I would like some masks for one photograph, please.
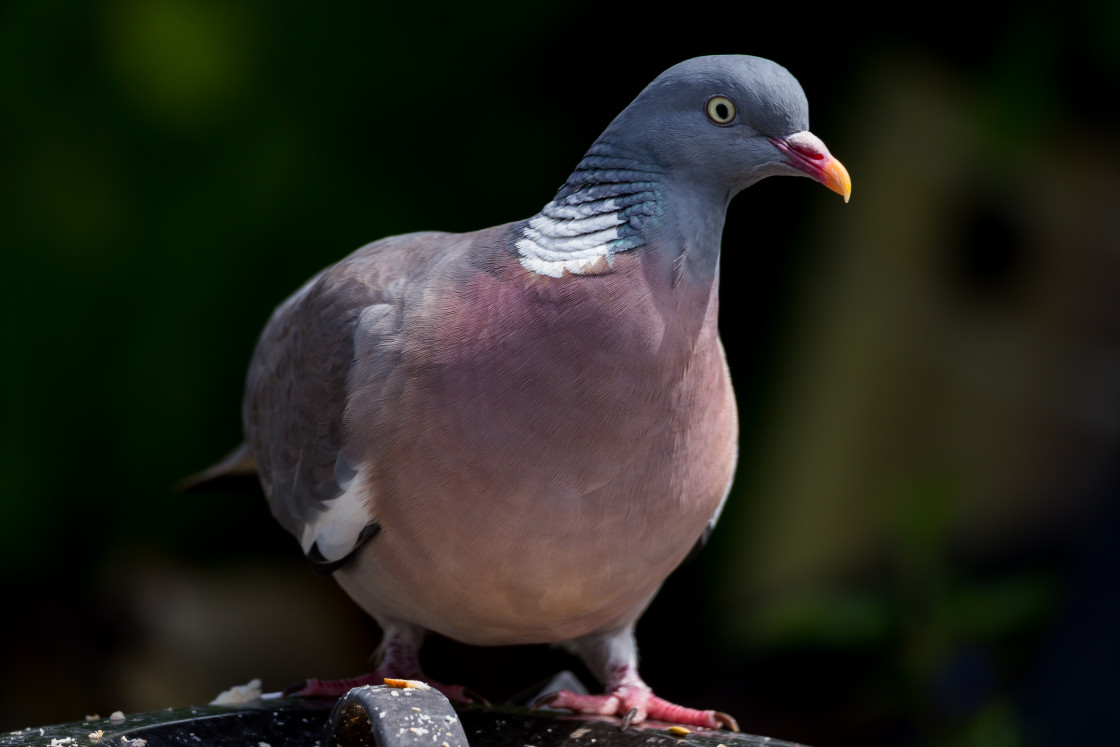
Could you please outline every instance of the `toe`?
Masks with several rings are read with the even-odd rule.
[[[578,694],[569,690],[560,690],[544,695],[534,701],[530,706],[536,708],[547,706],[553,708],[570,710],[576,713],[588,715],[617,715],[620,710],[620,703],[618,698],[611,694],[599,695],[590,695]]]
[[[698,710],[677,705],[656,696],[650,696],[648,703],[648,714],[651,719],[677,724],[713,729],[718,729],[724,726],[735,732],[739,731],[737,721],[727,714],[710,710]]]

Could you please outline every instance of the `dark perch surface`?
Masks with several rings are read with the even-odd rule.
[[[112,722],[107,718],[31,728],[0,735],[0,747],[86,747],[94,743],[88,735],[99,730],[104,731],[100,744],[110,747],[126,747],[141,738],[147,742],[139,747],[212,747],[216,746],[257,747],[261,742],[273,747],[311,747],[322,743],[333,702],[290,698],[252,702],[238,707],[201,706],[128,715],[123,722]],[[674,747],[678,745],[745,747],[793,747],[792,743],[753,735],[695,729],[680,737],[669,732],[667,725],[647,722],[620,732],[618,719],[594,719],[517,708],[468,706],[457,710],[470,744],[476,747],[640,747]]]

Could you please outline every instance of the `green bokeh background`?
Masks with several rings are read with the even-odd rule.
[[[734,202],[724,239],[722,327],[743,416],[742,461],[732,501],[707,551],[673,577],[638,629],[645,677],[666,697],[734,712],[748,731],[814,744],[1032,745],[1114,736],[1116,595],[1120,409],[1120,161],[1114,100],[1120,78],[1120,7],[1113,3],[924,7],[907,13],[690,3],[665,14],[641,5],[491,3],[329,4],[155,0],[8,2],[0,6],[0,529],[0,729],[199,702],[257,675],[273,690],[303,675],[344,676],[361,671],[377,633],[329,581],[313,578],[256,493],[183,496],[170,487],[238,443],[241,380],[256,336],[272,308],[316,270],[377,237],[421,229],[470,230],[535,214],[608,121],[659,71],[692,55],[739,51],[777,59],[801,80],[811,103],[813,129],[847,165],[855,183],[851,205],[806,180],[768,180]],[[424,651],[430,673],[501,698],[573,661],[547,648],[474,650],[436,639]]]

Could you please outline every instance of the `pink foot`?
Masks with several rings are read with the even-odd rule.
[[[382,669],[374,672],[356,677],[336,680],[324,680],[313,678],[291,684],[282,692],[285,696],[308,697],[324,697],[339,698],[353,688],[369,685],[384,685],[387,675]],[[428,680],[421,680],[440,692],[451,701],[464,703],[485,702],[485,700],[458,685],[448,685]]]
[[[340,697],[353,688],[368,685],[384,684],[384,676],[378,671],[364,675],[351,678],[332,680],[324,680],[316,678],[311,678],[293,683],[284,688],[283,696],[309,697]]]
[[[710,710],[697,710],[676,705],[654,695],[631,667],[623,666],[617,670],[605,694],[599,695],[581,695],[568,690],[562,690],[546,695],[537,701],[537,705],[547,705],[551,707],[567,709],[580,714],[621,716],[623,730],[633,723],[639,723],[647,719],[713,729],[718,729],[722,726],[738,733],[739,728],[734,718],[727,714]]]

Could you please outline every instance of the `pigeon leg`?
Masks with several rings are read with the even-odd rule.
[[[622,717],[622,728],[650,719],[672,723],[715,729],[724,726],[733,731],[739,731],[736,721],[727,714],[711,710],[698,710],[676,705],[656,696],[638,674],[636,644],[631,627],[608,634],[592,635],[570,641],[566,644],[584,660],[594,674],[606,683],[606,692],[601,695],[581,695],[565,689],[548,694],[538,700],[536,704],[571,710],[576,713],[594,715],[616,715]]]
[[[451,701],[470,703],[480,699],[459,685],[446,685],[433,681],[424,674],[419,664],[418,653],[425,631],[420,627],[399,621],[387,619],[378,619],[383,631],[383,639],[375,655],[378,665],[374,671],[356,677],[333,680],[312,678],[292,684],[284,690],[284,694],[300,697],[340,697],[354,687],[369,685],[384,685],[386,678],[422,681],[444,694]]]

